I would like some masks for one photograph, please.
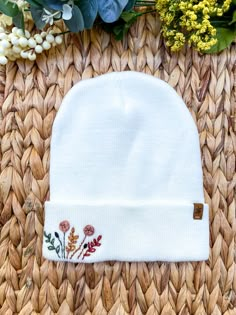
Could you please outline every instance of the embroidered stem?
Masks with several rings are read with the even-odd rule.
[[[61,249],[61,255],[63,259],[63,245],[61,241],[59,236],[57,237],[59,242],[61,246],[60,245]]]
[[[65,233],[64,231],[63,240],[63,258],[65,258]]]
[[[73,256],[78,252],[85,241],[86,237],[86,235],[85,235],[82,241],[79,246],[70,257],[71,260]]]
[[[82,254],[84,250],[84,249],[83,247],[80,253],[77,258],[78,260]]]

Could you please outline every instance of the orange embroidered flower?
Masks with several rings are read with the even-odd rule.
[[[94,234],[95,230],[93,226],[91,225],[86,225],[83,230],[85,235],[88,236],[90,236]]]
[[[59,228],[63,233],[67,232],[70,228],[70,224],[69,221],[65,220],[61,222],[60,221]]]

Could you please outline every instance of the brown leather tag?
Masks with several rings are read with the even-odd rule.
[[[195,220],[201,220],[203,215],[203,204],[201,203],[194,203],[194,207],[193,218]]]

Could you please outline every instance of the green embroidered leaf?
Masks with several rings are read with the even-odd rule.
[[[47,239],[44,241],[47,243],[51,242]]]
[[[53,246],[49,246],[48,249],[50,250],[54,250],[56,248]]]
[[[51,244],[54,245],[55,240],[54,237],[51,241]]]
[[[48,237],[49,241],[51,238],[51,233],[49,233],[47,237]]]
[[[60,252],[60,248],[59,244],[56,248],[56,253],[58,254]]]

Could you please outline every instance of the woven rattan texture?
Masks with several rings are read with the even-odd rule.
[[[235,45],[217,56],[202,56],[190,50],[171,55],[165,48],[159,33],[159,23],[155,16],[149,15],[140,19],[123,42],[117,42],[104,32],[100,30],[85,33],[80,36],[68,36],[65,44],[41,56],[35,63],[19,61],[1,69],[1,154],[0,199],[1,203],[0,270],[0,314],[71,314],[84,315],[122,314],[173,315],[236,314],[235,229],[235,187],[236,183],[235,164],[236,141],[235,130],[235,69],[236,53]],[[77,81],[112,71],[121,71],[129,69],[149,73],[166,81],[175,88],[185,101],[198,127],[200,138],[204,176],[205,199],[210,206],[211,250],[209,261],[198,263],[130,263],[110,262],[85,265],[81,264],[55,263],[42,259],[42,245],[44,214],[44,202],[49,196],[49,163],[51,127],[57,111],[65,94]]]

